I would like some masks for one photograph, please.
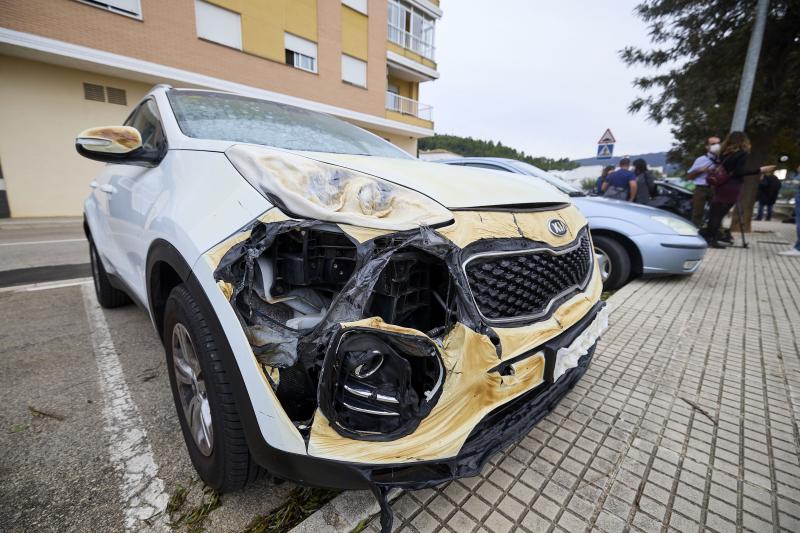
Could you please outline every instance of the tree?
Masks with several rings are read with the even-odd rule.
[[[756,0],[646,0],[637,6],[636,12],[648,24],[654,48],[650,50],[628,47],[621,52],[622,59],[629,65],[641,65],[657,69],[657,74],[636,79],[635,85],[646,92],[653,91],[658,93],[639,97],[629,106],[632,113],[646,108],[649,118],[659,123],[666,120],[674,124],[672,131],[677,141],[670,153],[670,160],[688,164],[693,156],[701,152],[704,138],[713,134],[724,136],[729,130],[747,48],[754,21]],[[800,115],[797,111],[800,85],[800,0],[771,0],[746,128],[753,145],[748,167],[775,161],[780,153],[790,154],[790,166],[796,166],[800,153]],[[750,220],[756,195],[758,177],[747,177],[738,203],[742,209],[745,231],[750,231]]]
[[[756,0],[646,0],[637,6],[636,13],[648,24],[653,48],[648,50],[629,46],[620,52],[623,61],[629,65],[640,65],[656,70],[654,74],[636,79],[633,84],[645,93],[633,101],[628,109],[632,112],[646,111],[649,118],[657,123],[665,121],[673,124],[672,132],[676,140],[669,157],[670,161],[687,165],[693,157],[702,152],[705,138],[713,134],[724,136],[729,131],[746,51],[754,20]],[[771,0],[746,130],[753,144],[751,167],[775,160],[779,154],[790,154],[790,168],[795,168],[800,160],[800,114],[797,109],[800,98],[800,0]]]
[[[437,135],[432,137],[422,138],[419,142],[419,150],[426,150],[443,149],[467,157],[498,157],[514,159],[527,162],[544,170],[569,170],[579,167],[578,163],[567,158],[555,159],[530,156],[521,151],[505,146],[500,142],[488,141],[452,135]]]

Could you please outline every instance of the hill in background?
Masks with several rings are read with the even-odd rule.
[[[569,170],[579,167],[578,163],[567,158],[555,159],[527,155],[526,153],[504,145],[500,142],[488,141],[452,135],[436,135],[419,140],[419,151],[444,150],[466,157],[494,157],[509,158],[524,161],[545,170]]]
[[[647,163],[649,167],[664,167],[665,174],[670,176],[680,172],[683,167],[667,162],[668,151],[660,152],[640,154],[635,154],[629,155],[625,154],[609,159],[598,159],[595,157],[575,160],[580,166],[609,165],[617,166],[622,157],[629,157],[632,161],[639,158],[644,159]]]

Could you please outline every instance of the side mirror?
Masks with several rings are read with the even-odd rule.
[[[82,149],[89,152],[100,154],[112,154],[116,155],[127,154],[141,147],[142,141],[140,132],[135,128],[128,126],[105,126],[101,127],[96,127],[85,130],[78,135],[75,142],[80,154]]]

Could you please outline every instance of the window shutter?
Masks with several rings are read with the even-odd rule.
[[[197,35],[201,38],[241,50],[242,49],[241,18],[239,14],[216,6],[201,0],[195,0],[195,11]]]

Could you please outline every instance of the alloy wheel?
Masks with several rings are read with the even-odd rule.
[[[604,252],[604,251],[596,247],[595,246],[594,251],[597,258],[602,280],[604,283],[610,277],[612,269],[611,263],[608,257]]]
[[[213,431],[211,413],[204,376],[189,333],[185,326],[179,322],[174,325],[172,336],[172,352],[174,369],[179,398],[186,420],[195,443],[200,452],[205,456],[210,456],[213,450]]]

